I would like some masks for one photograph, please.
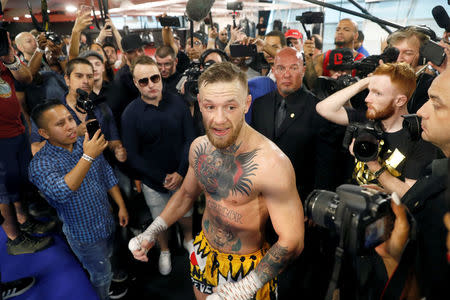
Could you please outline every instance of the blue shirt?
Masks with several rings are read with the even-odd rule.
[[[362,54],[366,57],[370,56],[370,55],[366,49],[362,46],[356,50],[358,52]]]
[[[110,108],[104,103],[96,103],[94,110],[94,114],[99,123],[101,130],[105,137],[105,139],[109,141],[120,140],[120,137]],[[32,143],[41,142],[45,139],[39,135],[37,126],[32,120],[32,129],[30,138]],[[82,122],[78,117],[75,111],[67,104],[66,99],[67,94],[60,98],[62,104],[67,108],[73,117],[77,125],[81,124]]]
[[[193,121],[190,111],[184,101],[180,96],[169,93],[163,93],[162,99],[157,106],[145,103],[140,97],[132,101],[126,108],[122,115],[122,140],[128,154],[127,158],[127,162],[132,169],[137,172],[136,176],[142,180],[144,184],[155,190],[162,192],[168,191],[163,186],[163,182],[167,174],[176,172],[183,176],[187,173],[189,163],[188,161],[189,147],[195,136]]]
[[[71,239],[86,243],[92,243],[109,237],[113,231],[114,221],[106,192],[117,184],[117,180],[111,168],[102,155],[96,158],[92,164],[81,185],[76,191],[72,191],[66,183],[64,178],[75,166],[81,158],[83,151],[83,144],[84,138],[78,138],[71,152],[63,148],[55,146],[48,142],[33,158],[29,166],[29,179],[44,195],[47,200],[56,210],[60,219],[63,223],[63,232]]]

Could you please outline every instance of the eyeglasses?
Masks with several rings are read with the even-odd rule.
[[[161,76],[158,74],[156,74],[149,77],[138,79],[138,83],[140,87],[146,87],[148,85],[149,81],[149,80],[153,83],[155,84],[159,82],[161,80]]]
[[[296,65],[292,65],[288,68],[285,67],[281,65],[277,65],[276,67],[275,65],[275,72],[279,73],[280,74],[284,74],[288,69],[291,72],[298,72],[300,70],[300,66]]]

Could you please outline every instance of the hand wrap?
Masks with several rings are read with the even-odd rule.
[[[155,240],[157,235],[162,232],[167,230],[168,227],[166,223],[162,218],[158,216],[144,232],[138,235],[130,240],[128,246],[129,250],[133,252],[141,249],[141,243],[145,240],[146,240],[151,243]]]

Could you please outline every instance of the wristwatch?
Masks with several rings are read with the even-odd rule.
[[[19,70],[21,66],[21,62],[19,58],[16,56],[14,56],[14,61],[12,63],[8,64],[3,62],[4,65],[11,71],[17,71]]]
[[[43,54],[45,53],[45,50],[38,47],[37,47],[35,51],[36,51]]]
[[[385,170],[386,172],[386,167],[384,164],[381,168],[374,173],[375,179],[378,179]]]

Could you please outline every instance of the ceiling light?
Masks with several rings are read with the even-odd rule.
[[[77,8],[75,6],[71,5],[67,5],[65,8],[67,12],[76,12],[77,10]]]
[[[27,18],[31,18],[31,15],[29,14],[25,14],[24,17]]]
[[[13,17],[13,20],[18,21],[19,19],[19,17],[15,16],[17,17]]]

